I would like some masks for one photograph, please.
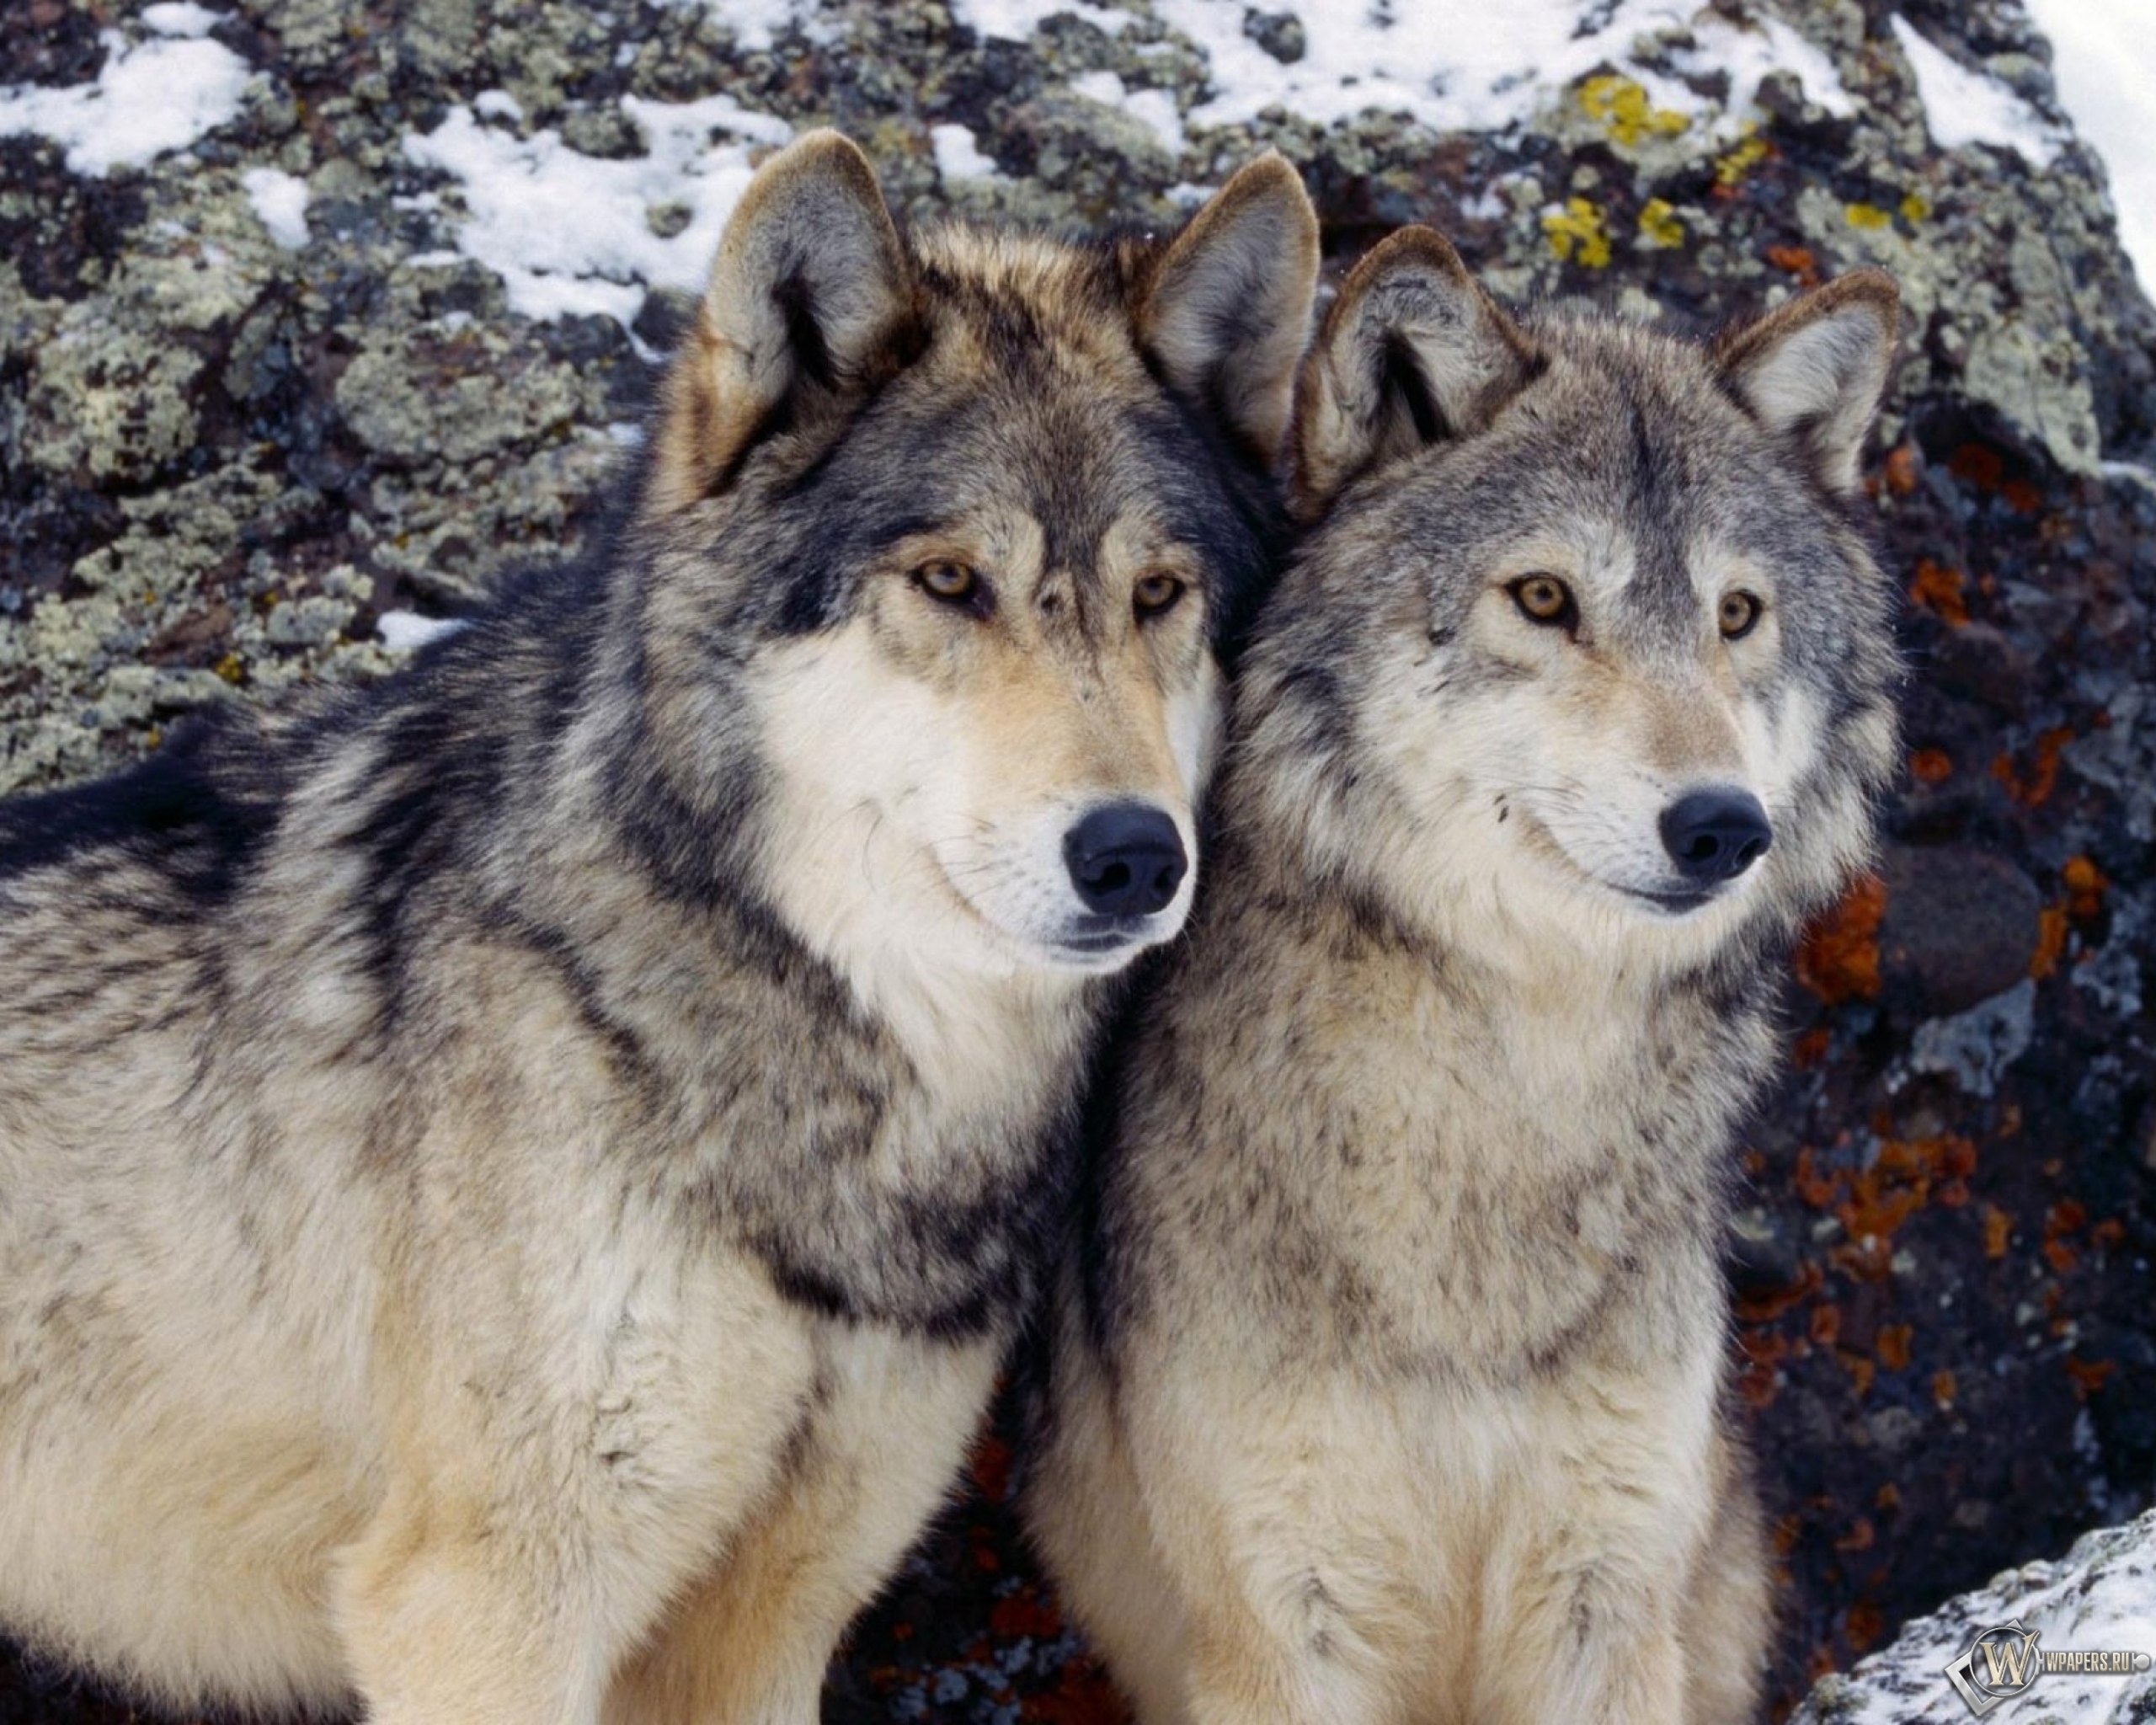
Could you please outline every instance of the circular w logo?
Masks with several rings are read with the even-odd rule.
[[[1945,1676],[1975,1717],[1983,1718],[2004,1701],[2025,1692],[2041,1673],[2044,1664],[2036,1647],[2041,1632],[2029,1630],[2018,1620],[1979,1632],[1967,1649],[1945,1668]]]

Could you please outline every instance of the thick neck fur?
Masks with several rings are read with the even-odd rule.
[[[939,969],[932,944],[909,939],[903,911],[880,902],[873,829],[800,801],[747,722],[736,683],[684,715],[653,702],[653,680],[596,581],[515,594],[368,702],[347,707],[309,737],[276,848],[277,864],[340,883],[336,895],[312,895],[324,920],[295,934],[317,964],[342,942],[375,1004],[366,1038],[389,1060],[416,1059],[431,1035],[428,1001],[455,980],[430,943],[450,927],[549,976],[606,1055],[612,1079],[612,1156],[627,1183],[700,1227],[749,1243],[798,1299],[836,1313],[963,1334],[1001,1322],[1020,1305],[1069,1179],[1070,1137],[1100,985],[1038,983],[1017,973]],[[707,727],[694,749],[664,731],[686,718]],[[776,889],[780,876],[825,884],[808,892]]]
[[[1681,969],[1612,964],[1552,929],[1444,927],[1426,914],[1424,894],[1396,892],[1378,811],[1351,805],[1369,789],[1337,761],[1314,768],[1349,799],[1316,816],[1300,774],[1284,782],[1261,747],[1243,750],[1224,784],[1222,829],[1193,945],[1142,1032],[1124,1137],[1150,1164],[1109,1176],[1111,1206],[1128,1178],[1155,1193],[1128,1212],[1133,1227],[1166,1184],[1193,1207],[1248,1215],[1214,1274],[1259,1282],[1283,1348],[1421,1373],[1513,1375],[1585,1348],[1670,1359],[1705,1344],[1718,1332],[1720,1228],[1731,1142],[1772,1060],[1763,970],[1737,961]],[[1194,1133],[1213,1146],[1203,1189],[1167,1166]],[[1236,1095],[1258,1068],[1268,1073],[1262,1101]],[[1336,1286],[1353,1297],[1312,1299],[1315,1285]]]

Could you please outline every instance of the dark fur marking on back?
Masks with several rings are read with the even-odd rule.
[[[0,879],[73,862],[92,851],[106,850],[127,861],[154,868],[200,911],[218,909],[231,899],[274,833],[279,819],[284,766],[265,745],[264,758],[248,763],[238,752],[246,734],[224,715],[213,715],[179,728],[158,753],[110,778],[0,804]]]

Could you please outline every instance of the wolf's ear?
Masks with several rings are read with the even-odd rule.
[[[718,489],[792,393],[806,386],[838,393],[862,388],[895,364],[915,307],[911,269],[868,160],[857,147],[834,131],[808,132],[765,163],[752,179],[725,229],[708,289],[665,382],[653,477],[654,499],[662,510],[687,507]]]
[[[1368,254],[1346,280],[1303,366],[1295,403],[1291,505],[1304,521],[1315,517],[1351,478],[1374,464],[1400,457],[1441,440],[1472,435],[1486,427],[1501,407],[1540,371],[1541,359],[1533,341],[1474,279],[1450,243],[1430,228],[1417,226],[1399,229]]]
[[[1758,321],[1721,337],[1713,352],[1723,377],[1761,425],[1799,448],[1820,482],[1833,493],[1847,494],[1855,488],[1860,457],[1888,379],[1899,334],[1899,292],[1892,277],[1875,269],[1853,272],[1790,302]]]
[[[1269,466],[1278,452],[1288,422],[1294,373],[1308,339],[1319,264],[1319,229],[1314,210],[1296,171],[1278,152],[1269,152],[1238,171],[1172,241],[1144,287],[1137,316],[1140,339],[1177,388],[1210,409]]]

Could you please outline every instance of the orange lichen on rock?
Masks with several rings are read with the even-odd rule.
[[[1992,773],[2015,800],[2031,808],[2041,806],[2055,791],[2061,751],[2074,734],[2070,727],[2063,726],[2047,729],[2036,740],[2033,763],[2025,776],[2018,770],[2010,755],[2002,753],[1993,762]]]
[[[2075,919],[2089,920],[2101,911],[2104,895],[2111,882],[2101,869],[2091,858],[2083,854],[2071,858],[2062,868],[2062,879],[2069,895],[2067,908]]]
[[[1822,278],[1816,256],[1809,248],[1799,245],[1775,244],[1767,248],[1764,255],[1770,264],[1793,275],[1801,286],[1808,287],[1818,285]]]
[[[1909,768],[1912,777],[1920,783],[1929,786],[1940,784],[1952,775],[1953,765],[1951,756],[1944,750],[1930,748],[1916,750],[1910,756]]]
[[[2004,1258],[2009,1247],[2013,1224],[2009,1214],[1988,1202],[1983,1210],[1984,1254],[1988,1259],[1996,1260]]]
[[[1880,1364],[1890,1370],[1899,1371],[1907,1370],[1912,1362],[1913,1327],[1908,1324],[1882,1326],[1878,1333],[1875,1351]]]
[[[1846,1552],[1858,1552],[1870,1550],[1876,1543],[1876,1530],[1870,1517],[1860,1515],[1848,1533],[1834,1540],[1833,1546],[1836,1550]]]
[[[2068,931],[2068,916],[2066,905],[2045,906],[2039,913],[2039,941],[2029,966],[2029,976],[2041,981],[2053,975],[2064,950]]]
[[[1780,1288],[1744,1295],[1735,1302],[1740,1322],[1752,1326],[1769,1322],[1817,1295],[1823,1283],[1823,1274],[1817,1263],[1808,1261],[1802,1263],[1794,1280]]]
[[[2041,493],[2027,480],[2007,478],[2005,460],[1998,451],[1983,445],[1972,443],[1961,446],[1948,460],[1950,472],[1986,492],[2002,496],[2009,506],[2022,513],[2032,513],[2041,506]]]
[[[1918,452],[1914,445],[1904,442],[1886,453],[1881,466],[1881,477],[1886,488],[1892,496],[1903,497],[1913,494],[1919,483]]]
[[[1800,947],[1796,960],[1796,977],[1806,987],[1829,1005],[1853,1000],[1876,998],[1881,988],[1878,934],[1886,909],[1886,892],[1883,879],[1870,873],[1855,883],[1836,905],[1811,927]]]
[[[1880,1607],[1868,1602],[1859,1602],[1849,1608],[1845,1621],[1845,1632],[1852,1648],[1860,1653],[1867,1650],[1880,1640],[1885,1631],[1885,1616]]]
[[[1741,1328],[1737,1342],[1742,1356],[1737,1372],[1737,1385],[1740,1392],[1754,1408],[1764,1408],[1774,1401],[1780,1387],[1780,1369],[1789,1353],[1789,1341],[1779,1332],[1756,1324]]]
[[[1907,590],[1912,602],[1929,611],[1951,625],[1961,626],[1971,621],[1966,595],[1966,577],[1964,574],[1927,558],[1920,559]]]
[[[1955,1404],[1958,1386],[1955,1374],[1950,1370],[1941,1369],[1934,1372],[1931,1380],[1931,1389],[1935,1403],[1943,1411],[1951,1410]]]
[[[2074,1386],[2077,1398],[2084,1401],[2101,1389],[2116,1369],[2116,1361],[2084,1361],[2070,1355],[2064,1361],[2065,1368]]]

